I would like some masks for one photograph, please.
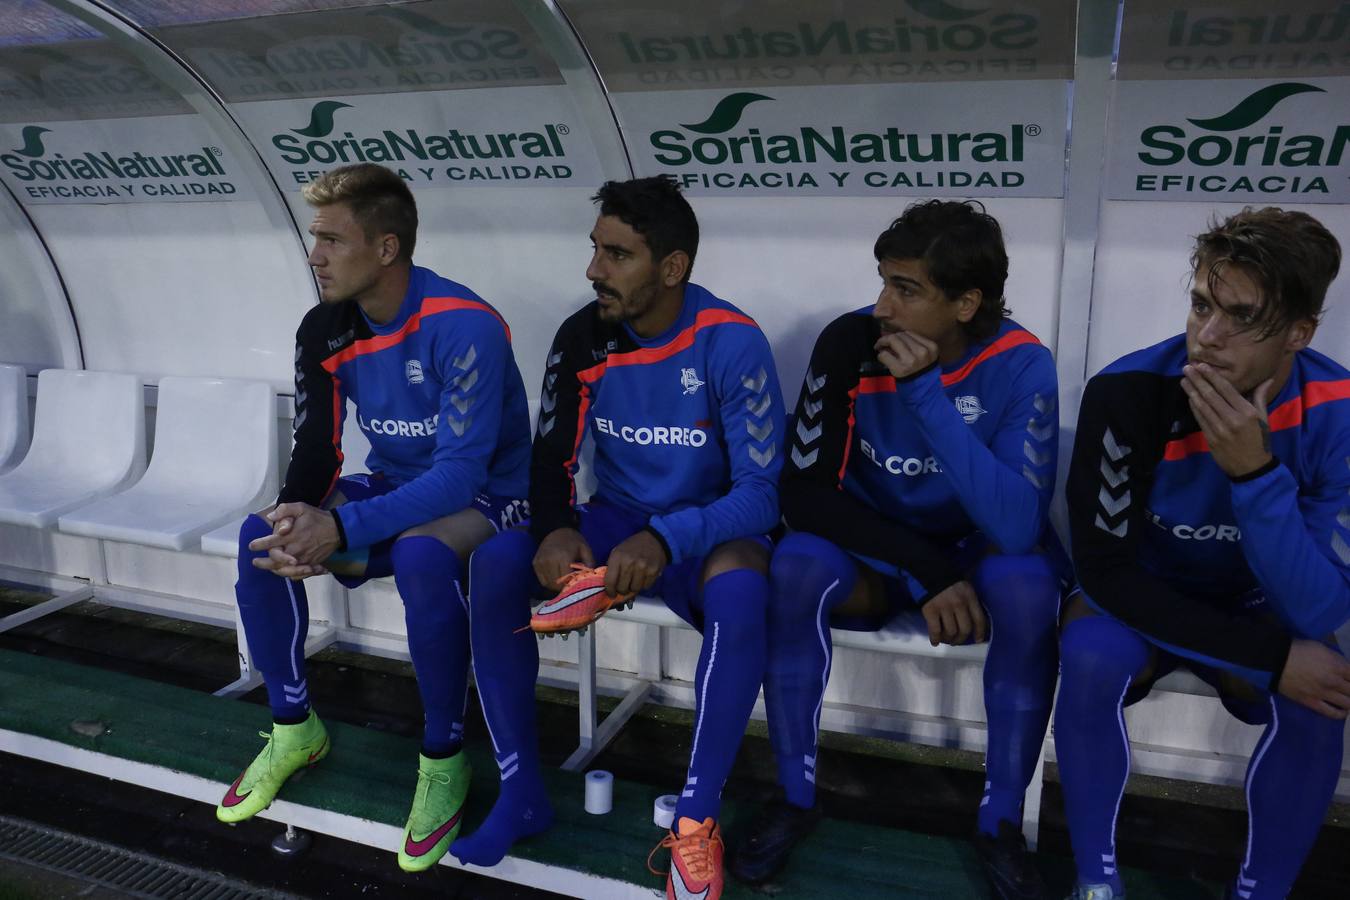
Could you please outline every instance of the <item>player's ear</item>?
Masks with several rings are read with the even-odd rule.
[[[686,251],[680,250],[675,250],[662,259],[659,267],[662,284],[668,288],[673,288],[684,282],[687,277],[690,266],[690,259]]]
[[[960,295],[953,301],[956,305],[956,312],[958,321],[964,324],[970,322],[978,311],[982,301],[982,291],[977,288],[971,288]]]
[[[379,240],[379,259],[382,266],[389,266],[398,260],[401,247],[399,239],[396,235],[389,233],[381,236]]]
[[[1316,321],[1311,319],[1301,319],[1291,324],[1286,340],[1286,349],[1292,352],[1298,352],[1308,347],[1315,333],[1317,325]]]

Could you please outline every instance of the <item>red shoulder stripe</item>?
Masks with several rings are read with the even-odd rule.
[[[1304,420],[1305,411],[1321,404],[1350,398],[1350,378],[1336,381],[1310,382],[1305,384],[1301,395],[1293,397],[1269,412],[1268,421],[1271,431],[1278,431],[1299,426]],[[1170,461],[1179,460],[1195,453],[1209,452],[1210,448],[1203,432],[1198,431],[1183,438],[1168,442],[1164,451],[1164,459]]]
[[[694,323],[684,329],[668,342],[658,347],[645,348],[619,353],[611,353],[604,362],[578,372],[578,378],[585,383],[593,382],[603,375],[607,367],[612,367],[649,364],[662,361],[690,347],[694,342],[697,332],[706,328],[726,324],[741,324],[758,327],[752,318],[733,311],[722,309],[708,309],[698,312]]]
[[[412,314],[398,331],[357,341],[348,347],[324,360],[320,365],[332,375],[343,364],[363,355],[376,352],[398,344],[411,334],[419,330],[423,317],[458,310],[476,310],[490,313],[504,329],[508,343],[511,339],[510,329],[500,315],[488,305],[480,301],[451,297],[429,297],[424,299],[418,311]]]
[[[956,371],[941,376],[942,386],[948,387],[967,378],[975,368],[994,357],[1024,344],[1040,345],[1039,340],[1030,332],[1023,330],[1016,330],[1005,335],[994,342]]]

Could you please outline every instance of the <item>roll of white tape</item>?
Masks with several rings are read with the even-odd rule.
[[[673,826],[677,799],[676,795],[662,795],[655,800],[653,818],[654,824],[662,828],[669,829]]]
[[[587,773],[585,780],[585,800],[584,807],[587,813],[599,815],[608,813],[612,810],[613,788],[613,774],[603,770],[595,770]]]

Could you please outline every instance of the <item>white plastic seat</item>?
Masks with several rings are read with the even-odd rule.
[[[895,616],[880,629],[873,631],[858,631],[836,628],[831,629],[833,646],[919,656],[980,660],[987,654],[988,643],[954,646],[943,644],[934,648],[929,642],[927,629],[921,614],[916,610]],[[624,610],[611,610],[605,617],[637,623],[685,629],[691,627],[657,598],[641,596],[631,608]]]
[[[29,422],[26,371],[22,366],[0,365],[0,474],[17,466],[27,448],[29,437]]]
[[[129,374],[74,370],[48,369],[40,372],[32,444],[20,465],[0,477],[0,522],[37,527],[52,526],[62,514],[113,493],[135,482],[145,470],[145,430],[143,386],[139,377]]]
[[[234,518],[222,525],[204,534],[201,539],[201,549],[204,554],[238,559],[239,550],[239,532],[247,515]],[[265,504],[260,503],[259,508]]]
[[[265,382],[207,378],[164,377],[159,384],[154,451],[144,477],[131,488],[59,517],[62,532],[179,550],[185,549],[207,532],[250,511],[275,494],[277,418],[274,390]]]

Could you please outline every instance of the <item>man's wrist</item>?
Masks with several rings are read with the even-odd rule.
[[[345,528],[336,508],[327,511],[331,517],[337,533],[338,541],[336,552],[345,552],[348,548],[347,538]]]
[[[1247,482],[1257,479],[1273,471],[1280,465],[1279,459],[1272,455],[1265,463],[1255,469],[1244,474],[1236,475],[1230,475],[1230,481],[1235,484]]]
[[[650,525],[644,527],[643,531],[655,538],[660,546],[665,557],[665,561],[667,565],[671,563],[673,556],[670,546],[663,535],[656,529]]]
[[[917,380],[926,374],[937,370],[939,363],[935,360],[922,368],[903,376],[895,376],[898,383],[903,384],[909,383]]]

